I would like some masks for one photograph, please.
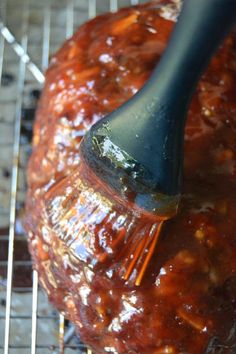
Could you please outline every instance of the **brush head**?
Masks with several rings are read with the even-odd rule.
[[[140,162],[136,160],[125,151],[111,141],[107,135],[98,134],[94,135],[91,131],[86,137],[81,144],[81,153],[83,158],[97,176],[118,194],[122,199],[133,203],[148,212],[150,212],[161,218],[167,219],[170,218],[176,214],[180,198],[180,194],[174,195],[168,195],[161,192],[154,177]]]

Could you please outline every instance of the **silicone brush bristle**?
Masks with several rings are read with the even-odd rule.
[[[118,273],[121,278],[132,285],[140,285],[151,258],[155,250],[163,221],[147,213],[128,201],[122,199],[90,170],[86,163],[82,161],[77,169],[71,174],[55,185],[46,193],[44,206],[47,225],[51,232],[58,234],[59,238],[64,241],[66,246],[78,260],[86,263],[90,268],[103,270],[106,272],[110,269]]]

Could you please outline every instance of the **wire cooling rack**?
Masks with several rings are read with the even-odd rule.
[[[50,55],[58,49],[64,40],[73,34],[73,30],[89,18],[106,11],[116,11],[119,7],[138,4],[139,0],[19,0],[0,0],[0,354],[44,354],[51,353],[56,354],[83,353],[92,354],[91,350],[85,347],[74,334],[74,328],[48,304],[47,300],[38,286],[38,277],[36,271],[31,272],[31,262],[27,250],[27,245],[21,221],[24,205],[26,187],[25,172],[27,161],[30,151],[32,124],[36,102],[44,81],[43,73],[47,66]]]

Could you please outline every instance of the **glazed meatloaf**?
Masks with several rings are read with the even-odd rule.
[[[26,205],[27,212],[26,225],[29,237],[29,246],[35,268],[38,272],[40,282],[54,306],[73,322],[80,337],[98,354],[110,353],[129,354],[231,354],[236,353],[236,118],[236,39],[233,33],[228,36],[214,57],[201,79],[192,101],[185,129],[185,149],[183,197],[179,213],[174,219],[165,223],[160,239],[141,285],[135,286],[131,277],[126,282],[122,277],[126,249],[134,246],[133,240],[144,237],[156,227],[157,221],[154,216],[147,215],[133,205],[116,200],[112,190],[104,187],[101,181],[80,161],[79,146],[84,133],[97,121],[126,101],[142,87],[165,49],[178,12],[176,2],[154,1],[143,5],[122,9],[116,13],[102,15],[84,24],[62,47],[52,58],[46,74],[45,86],[40,99],[34,128],[33,149],[28,168],[28,193]]]

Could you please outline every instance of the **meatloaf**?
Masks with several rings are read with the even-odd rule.
[[[110,353],[127,354],[217,354],[236,354],[236,104],[236,38],[234,32],[228,36],[212,60],[200,81],[191,103],[185,130],[184,186],[180,211],[176,217],[165,223],[161,236],[144,278],[140,286],[135,286],[131,276],[126,282],[121,275],[125,266],[126,250],[152,231],[157,222],[155,216],[147,214],[133,205],[118,200],[111,189],[107,188],[80,159],[79,146],[84,133],[97,121],[124,103],[142,87],[156,65],[166,46],[179,10],[176,2],[156,0],[142,5],[122,9],[115,13],[101,15],[81,26],[52,58],[46,74],[46,81],[39,103],[34,127],[33,150],[28,167],[28,192],[26,204],[26,226],[34,268],[38,271],[40,283],[56,308],[75,324],[76,329],[82,340],[98,354]]]

